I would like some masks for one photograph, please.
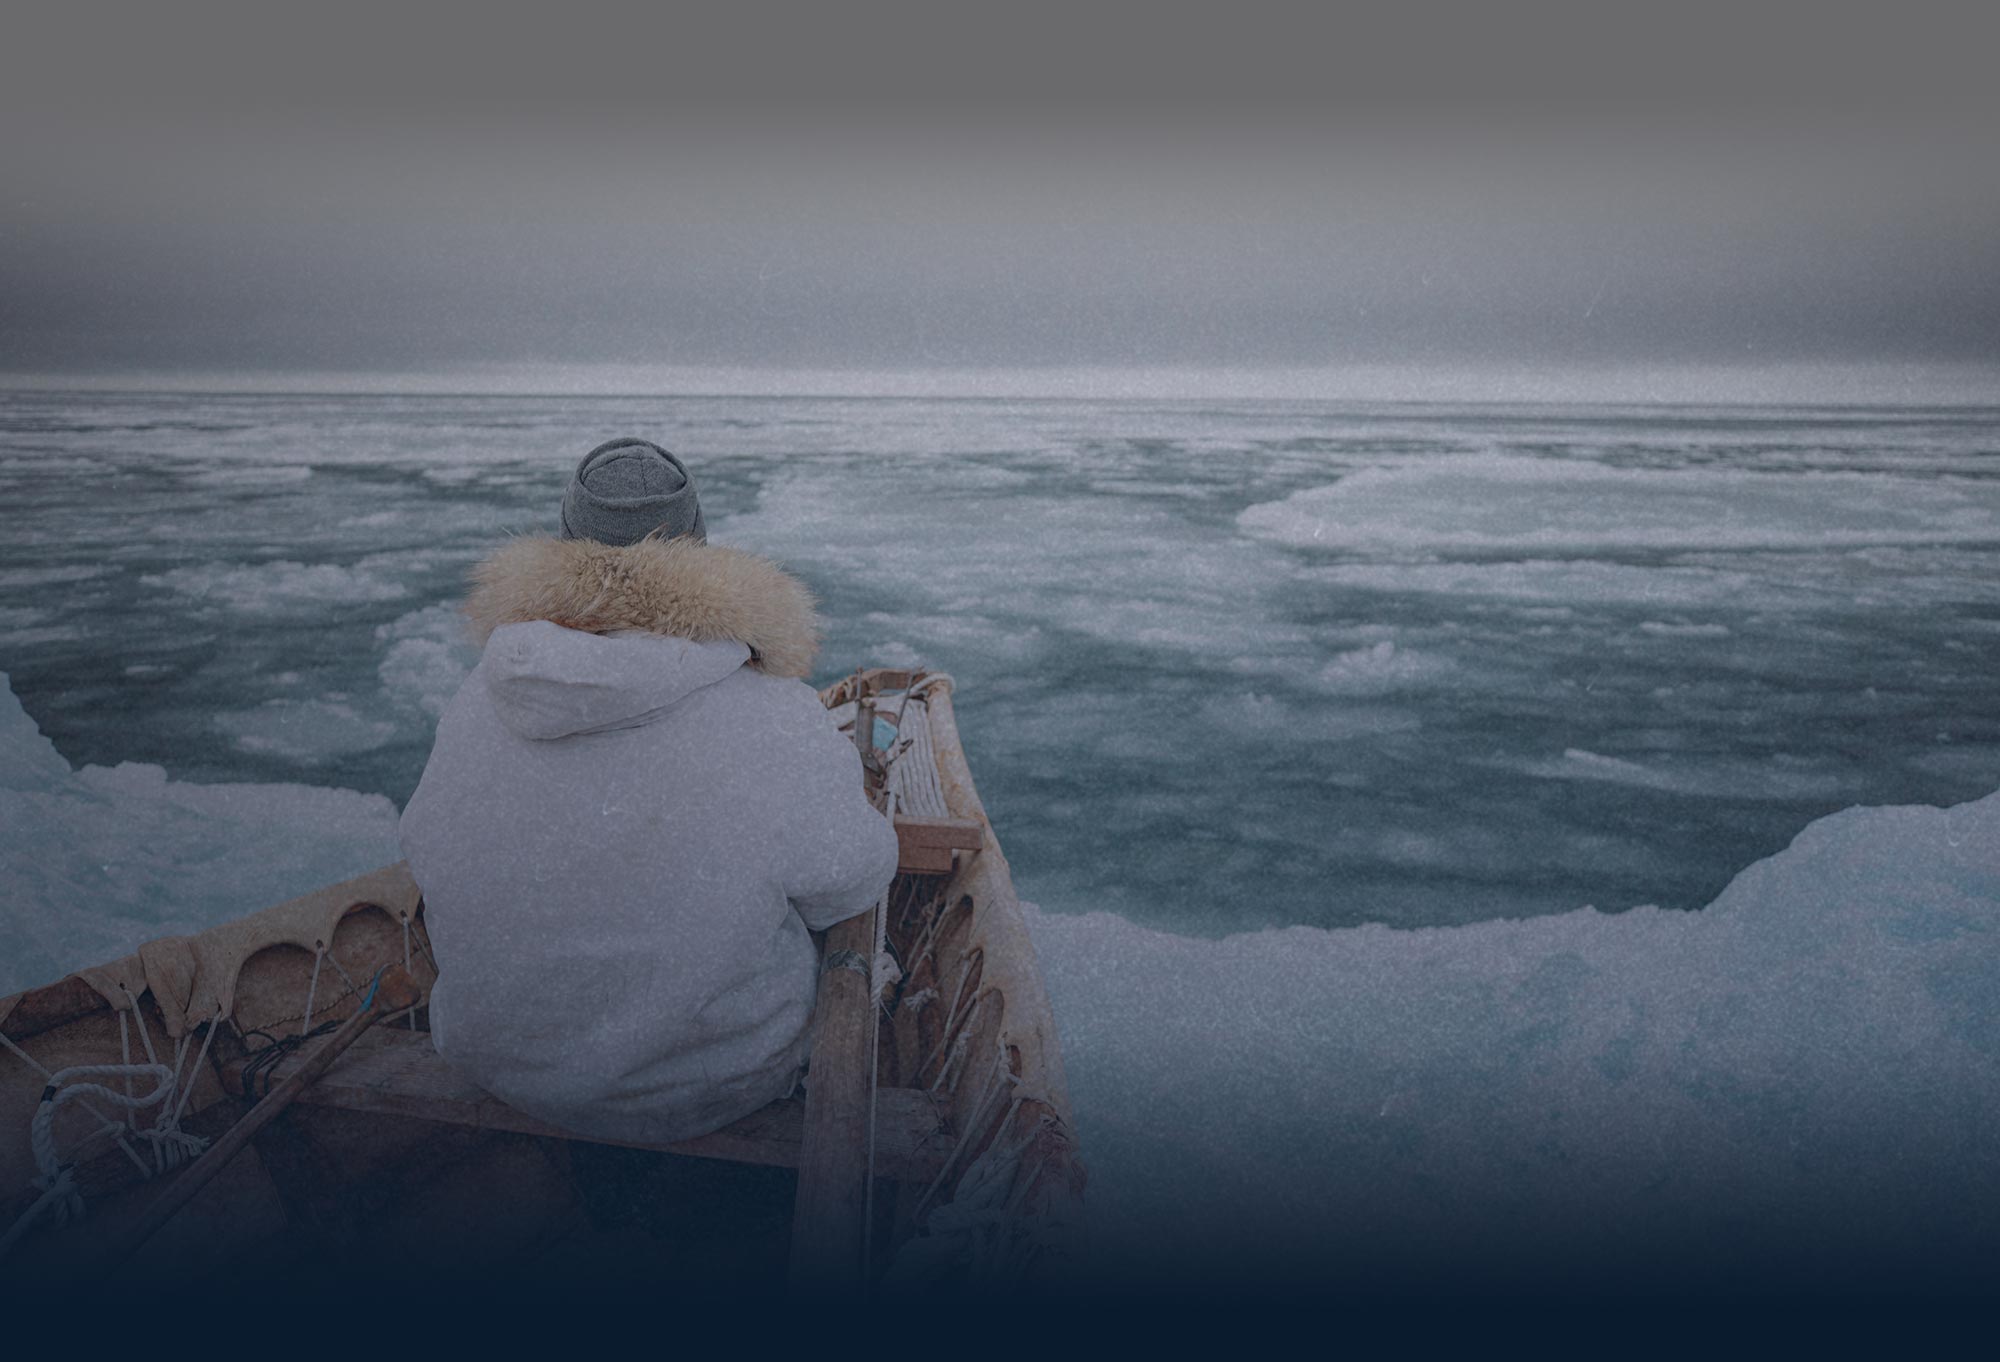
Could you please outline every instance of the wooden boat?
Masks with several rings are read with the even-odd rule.
[[[126,1260],[154,1276],[239,1280],[422,1255],[427,1274],[661,1281],[661,1273],[762,1290],[788,1276],[799,1290],[1001,1285],[1057,1278],[1076,1247],[1083,1181],[1053,1020],[1000,846],[976,792],[955,727],[949,676],[873,668],[821,691],[896,818],[903,864],[882,906],[827,933],[807,1089],[711,1135],[659,1149],[596,1146],[508,1108],[450,1071],[430,1047],[422,1004],[370,1027],[361,1006],[387,967],[405,966],[419,993],[435,978],[419,889],[400,862],[190,937],[168,937],[0,1004],[0,1276],[75,1283]],[[309,1085],[296,1081],[337,1042],[345,1047]],[[588,1008],[579,998],[524,1000],[524,1006]],[[178,1183],[187,1204],[167,1216]]]

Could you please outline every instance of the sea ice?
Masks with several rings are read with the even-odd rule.
[[[18,568],[0,569],[0,589],[13,590],[74,583],[104,576],[112,570],[107,567],[82,565],[44,568]]]
[[[387,649],[376,669],[383,691],[394,703],[434,723],[478,660],[463,613],[453,606],[437,605],[407,614],[375,630],[375,641]]]
[[[313,475],[313,469],[308,464],[273,465],[266,463],[245,463],[214,466],[189,467],[182,470],[188,481],[199,486],[236,490],[248,488],[259,489],[305,482]]]
[[[1405,689],[1437,681],[1450,673],[1452,665],[1448,659],[1399,647],[1395,641],[1386,639],[1365,647],[1337,654],[1322,666],[1317,677],[1319,685],[1327,691],[1350,695],[1369,695]]]
[[[1592,461],[1491,454],[1359,470],[1338,481],[1249,507],[1237,519],[1244,531],[1294,546],[1395,555],[1454,552],[1574,554],[2000,542],[2000,483],[1963,478],[1912,479],[1873,473],[1769,473],[1708,468],[1623,468]]]
[[[390,720],[366,716],[345,700],[317,699],[276,699],[252,709],[220,712],[213,719],[214,728],[241,750],[252,754],[273,756],[308,766],[338,756],[373,750],[395,739],[398,726]]]
[[[288,560],[253,564],[214,563],[141,576],[141,585],[162,588],[245,613],[283,614],[293,612],[306,603],[357,603],[400,599],[409,593],[404,585],[385,574],[386,564],[358,565],[352,568],[334,564],[305,564]]]
[[[1734,1264],[1749,1245],[1801,1254],[1800,1272],[1908,1250],[1923,1261],[2000,1243],[2000,928],[2000,793],[1957,807],[1856,808],[1815,821],[1783,852],[1744,870],[1707,910],[1572,914],[1421,930],[1291,928],[1202,941],[1150,930],[1109,914],[1030,911],[1030,923],[1060,1026],[1083,1147],[1092,1168],[1092,1222],[1103,1269],[1191,1280],[1273,1273],[1366,1274],[1392,1263],[1475,1261],[1496,1272],[1543,1254],[1681,1252]]]
[[[155,937],[198,930],[397,859],[397,807],[385,796],[287,784],[195,784],[171,780],[160,767],[131,763],[73,771],[27,715],[0,675],[0,901],[0,995],[54,981],[75,968],[116,957]]]

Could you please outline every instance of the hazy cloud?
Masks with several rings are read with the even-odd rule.
[[[1317,74],[1304,42],[1267,42],[1268,83],[1233,86],[1210,70],[1218,54],[1168,23],[1080,36],[1066,59],[1004,77],[1016,30],[957,37],[990,47],[952,90],[935,64],[898,83],[869,81],[881,60],[831,79],[849,43],[786,44],[754,81],[733,89],[701,53],[743,48],[739,35],[679,34],[653,69],[612,43],[581,90],[590,51],[569,40],[543,49],[506,21],[466,27],[463,47],[379,43],[365,22],[303,30],[155,35],[218,78],[164,80],[165,62],[100,74],[87,100],[11,72],[0,276],[0,372],[448,370],[530,364],[857,368],[1647,362],[2000,361],[2000,187],[1984,85],[1953,84],[1959,45],[1927,67],[1824,16],[1788,47],[1666,41],[1637,62],[1613,32],[1572,32],[1524,70],[1489,27],[1434,45],[1421,78],[1402,82],[1346,39]],[[1869,71],[1869,98],[1844,98],[1839,76]],[[301,57],[287,65],[253,56],[276,41]]]

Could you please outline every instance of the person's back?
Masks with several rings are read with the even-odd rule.
[[[403,848],[420,889],[440,974],[430,1003],[434,1043],[446,1060],[509,1104],[584,1135],[662,1144],[715,1129],[791,1091],[805,1055],[817,970],[809,935],[871,906],[888,886],[897,864],[895,832],[862,794],[860,760],[804,681],[818,638],[809,594],[770,562],[709,543],[680,463],[652,445],[617,441],[586,458],[564,501],[564,539],[518,539],[483,564],[468,610],[488,638],[482,658],[441,719],[431,759],[402,819]]]

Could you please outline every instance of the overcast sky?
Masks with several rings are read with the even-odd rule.
[[[2000,107],[1989,70],[1993,34],[1909,9],[1893,22],[1847,20],[1825,5],[1609,20],[1518,11],[1483,23],[1409,7],[1393,27],[1349,21],[1283,29],[1247,10],[1198,29],[1155,8],[1109,7],[1095,24],[999,6],[980,30],[911,20],[880,39],[844,16],[809,27],[773,13],[719,28],[608,29],[578,12],[533,31],[497,13],[424,29],[349,7],[298,20],[73,18],[22,24],[2,61],[0,375],[14,382],[127,380],[428,387],[642,388],[692,374],[1011,374],[1046,371],[1279,375],[1516,373],[1893,371],[1978,387],[2000,371]]]

